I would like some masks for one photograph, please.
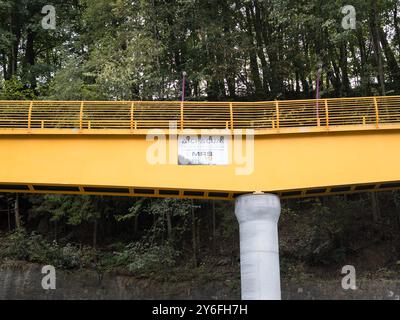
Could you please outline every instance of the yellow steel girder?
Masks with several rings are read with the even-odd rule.
[[[18,192],[85,194],[100,194],[130,196],[179,197],[225,199],[232,199],[235,195],[257,191],[277,193],[285,197],[298,197],[325,194],[346,193],[381,189],[385,190],[400,188],[400,130],[384,130],[276,135],[255,135],[254,160],[254,170],[248,175],[237,175],[237,169],[243,166],[232,164],[225,166],[177,166],[177,153],[168,144],[175,141],[167,138],[167,163],[151,165],[146,157],[149,147],[155,142],[146,140],[144,136],[130,135],[0,135],[0,190]],[[234,146],[230,140],[230,150]]]

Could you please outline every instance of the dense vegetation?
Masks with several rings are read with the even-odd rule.
[[[0,68],[4,80],[11,80],[15,77],[40,98],[74,99],[176,99],[180,95],[182,72],[187,71],[186,96],[191,99],[274,99],[315,97],[317,71],[321,68],[322,96],[343,96],[400,93],[400,68],[398,63],[400,43],[400,31],[398,21],[398,0],[325,0],[292,1],[288,0],[201,0],[153,0],[149,1],[105,0],[56,0],[52,2],[57,12],[56,30],[43,29],[41,25],[41,8],[49,3],[45,0],[1,0],[0,5]],[[346,15],[341,12],[342,6],[350,4],[356,8],[356,29],[344,29],[341,22]],[[11,93],[6,89],[3,94],[7,99]]]
[[[182,73],[187,72],[185,97],[195,100],[257,100],[314,98],[319,77],[322,97],[400,94],[400,55],[399,0],[297,0],[149,0],[53,0],[57,16],[55,30],[42,28],[42,7],[48,4],[46,0],[0,0],[0,99],[113,100],[117,99],[172,100],[181,97]],[[154,270],[161,264],[170,267],[185,264],[199,266],[206,264],[237,266],[238,254],[237,227],[230,203],[189,201],[62,196],[28,196],[0,195],[0,227],[4,232],[0,247],[0,259],[16,259],[52,264],[66,268],[92,267],[101,270],[116,269],[137,273]],[[381,267],[395,266],[399,259],[400,195],[395,192],[376,196],[366,195],[318,200],[294,201],[285,203],[281,224],[283,265],[289,273],[295,266],[338,265],[363,256],[369,247],[391,253],[386,258],[378,259]],[[341,7],[350,3],[356,8],[357,20],[355,29],[343,29]]]

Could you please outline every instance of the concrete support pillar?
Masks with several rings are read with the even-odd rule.
[[[242,300],[281,300],[280,272],[278,232],[278,225],[281,209],[280,199],[276,195],[266,194],[250,194],[238,197],[236,201],[235,212],[237,218],[240,226],[240,240],[241,274]]]

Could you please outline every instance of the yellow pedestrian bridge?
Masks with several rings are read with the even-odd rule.
[[[239,195],[257,192],[274,193],[284,199],[314,196],[400,189],[400,96],[257,102],[155,102],[131,101],[118,102],[68,101],[0,101],[0,192],[80,194],[130,196],[225,199],[230,200]]]

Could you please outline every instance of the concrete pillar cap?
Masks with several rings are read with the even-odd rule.
[[[263,193],[261,194],[248,194],[240,196],[236,199],[235,214],[239,222],[242,223],[252,221],[272,220],[278,222],[280,216],[281,208],[281,204],[280,199],[277,195],[271,194],[267,194]]]

